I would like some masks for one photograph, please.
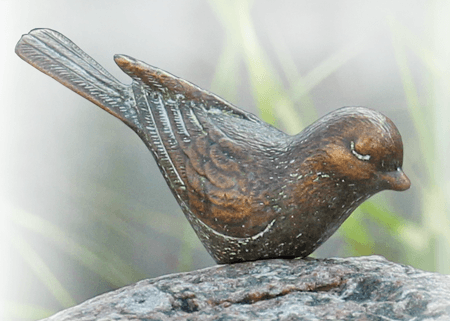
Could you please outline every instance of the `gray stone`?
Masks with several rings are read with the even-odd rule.
[[[81,304],[63,311],[45,320],[59,321],[80,320],[295,320],[450,320],[450,276],[426,272],[407,266],[390,262],[379,256],[364,257],[321,259],[296,259],[292,260],[278,259],[217,266],[191,272],[170,275],[142,281],[96,297]]]

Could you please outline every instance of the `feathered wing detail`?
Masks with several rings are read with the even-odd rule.
[[[266,209],[270,206],[267,195],[261,194],[271,189],[256,180],[257,176],[268,167],[267,159],[257,148],[264,147],[264,136],[287,136],[263,122],[253,115],[237,108],[218,97],[168,73],[127,56],[117,54],[114,61],[134,80],[130,86],[122,84],[71,41],[57,32],[49,29],[36,29],[22,37],[16,47],[17,54],[30,64],[120,119],[134,130],[151,150],[168,184],[190,221],[198,219],[217,233],[229,237],[248,237],[261,232],[276,213]],[[254,139],[248,139],[248,135],[257,135]]]
[[[140,116],[148,135],[147,141],[159,163],[166,171],[166,178],[179,202],[183,202],[201,221],[218,232],[228,236],[245,237],[256,234],[266,227],[260,223],[267,219],[268,211],[262,210],[268,204],[263,195],[258,195],[258,190],[268,190],[257,186],[254,182],[258,171],[263,171],[264,159],[253,159],[251,148],[244,139],[239,140],[236,133],[225,132],[221,130],[239,122],[241,127],[262,126],[268,131],[274,130],[279,135],[285,135],[274,128],[267,125],[251,114],[237,108],[218,97],[168,73],[127,56],[115,55],[116,63],[134,80],[132,86]],[[254,215],[257,207],[261,207],[261,212]]]

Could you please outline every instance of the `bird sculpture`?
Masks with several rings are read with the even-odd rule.
[[[115,62],[133,80],[130,85],[121,83],[70,40],[58,32],[48,29],[34,29],[19,40],[15,52],[25,61],[118,118],[136,132],[152,153],[169,187],[204,246],[218,264],[273,258],[305,257],[326,241],[359,205],[377,192],[387,189],[401,191],[410,188],[410,181],[402,170],[403,146],[399,131],[391,120],[375,110],[362,107],[344,107],[327,114],[296,135],[288,135],[217,96],[171,74],[125,55],[114,55]]]

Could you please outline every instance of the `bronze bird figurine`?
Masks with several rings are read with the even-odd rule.
[[[65,36],[51,29],[36,29],[21,38],[16,47],[16,53],[27,62],[121,120],[137,133],[151,151],[166,181],[186,216],[205,247],[218,264],[278,257],[305,257],[327,240],[353,211],[364,201],[377,192],[388,189],[401,191],[410,188],[410,181],[402,171],[403,147],[400,133],[392,121],[377,111],[362,107],[344,107],[329,113],[295,136],[288,135],[215,95],[157,68],[125,55],[114,55],[116,64],[133,79],[131,85],[122,84]]]

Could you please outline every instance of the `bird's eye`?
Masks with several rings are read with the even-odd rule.
[[[359,153],[355,150],[355,146],[354,141],[351,141],[350,145],[352,154],[357,157],[357,158],[361,160],[366,161],[370,160],[371,156],[367,154],[368,155],[364,155]]]

